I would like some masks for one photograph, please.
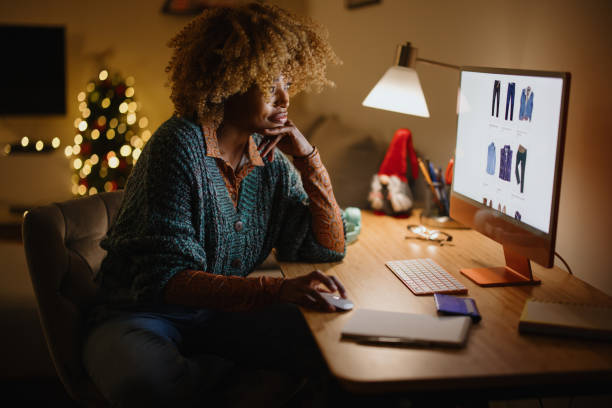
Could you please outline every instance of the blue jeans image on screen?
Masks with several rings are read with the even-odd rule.
[[[524,180],[526,161],[526,156],[527,150],[521,144],[519,146],[516,157],[515,173],[516,177],[517,184],[520,184],[520,192],[523,193],[524,185]],[[520,175],[519,172],[519,162],[520,164]]]
[[[513,118],[513,110],[515,95],[515,83],[511,81],[508,85],[507,96],[505,114],[505,120],[508,120],[508,113],[510,107],[510,119],[512,122]]]
[[[493,91],[492,106],[492,114],[490,115],[494,116],[494,115],[498,118],[499,114],[500,90],[501,84],[499,80],[495,80],[494,83]],[[495,115],[495,106],[497,106],[497,112]]]

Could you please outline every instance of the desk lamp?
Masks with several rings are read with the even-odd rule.
[[[417,58],[417,49],[411,46],[410,42],[398,46],[394,65],[388,69],[362,102],[363,106],[423,117],[430,117],[427,105],[417,73],[414,67],[418,61],[460,70],[459,66],[421,58]],[[437,217],[431,218],[421,216],[421,222],[426,225],[450,228],[458,228],[462,226],[448,217]],[[423,174],[427,181],[429,174]],[[433,184],[429,186],[434,189]]]
[[[444,63],[417,57],[417,49],[411,46],[410,41],[405,44],[398,46],[394,65],[387,70],[383,76],[369,93],[362,103],[363,106],[423,117],[429,117],[429,113],[418,75],[414,67],[417,61],[423,62],[455,69],[460,70],[459,66]]]

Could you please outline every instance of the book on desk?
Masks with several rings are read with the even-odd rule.
[[[519,320],[519,333],[535,333],[564,336],[612,340],[612,308],[608,307],[571,303],[528,299]]]

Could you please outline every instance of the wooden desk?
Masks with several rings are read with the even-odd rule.
[[[481,288],[459,273],[459,268],[504,265],[502,246],[473,230],[447,230],[453,237],[454,246],[443,246],[415,240],[406,240],[406,225],[417,222],[416,218],[399,219],[362,212],[363,229],[357,241],[349,246],[344,262],[328,264],[280,263],[284,274],[289,277],[299,276],[317,268],[338,277],[345,286],[349,297],[358,308],[398,311],[436,315],[433,296],[414,296],[384,264],[388,260],[430,256],[468,288],[468,296],[475,298],[483,320],[472,327],[466,347],[462,349],[400,348],[381,346],[368,346],[340,340],[342,328],[352,313],[320,313],[303,309],[303,313],[331,371],[348,391],[359,393],[399,391],[438,391],[442,389],[503,389],[555,386],[566,395],[572,391],[559,385],[585,385],[594,383],[612,386],[612,343],[523,334],[518,333],[518,320],[526,299],[532,297],[548,300],[560,300],[612,305],[612,298],[558,268],[546,269],[534,264],[534,274],[543,280],[542,286],[521,287]]]

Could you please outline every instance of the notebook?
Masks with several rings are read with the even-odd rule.
[[[350,319],[342,329],[342,338],[363,343],[415,346],[444,346],[461,347],[465,345],[469,329],[471,325],[471,319],[466,316],[447,316],[443,317],[408,313],[383,311],[367,309],[356,309],[352,314]]]
[[[569,336],[598,339],[612,339],[612,308],[608,307],[559,302],[544,301],[529,299],[526,303],[519,321],[519,332],[528,333],[537,333],[554,335]]]

